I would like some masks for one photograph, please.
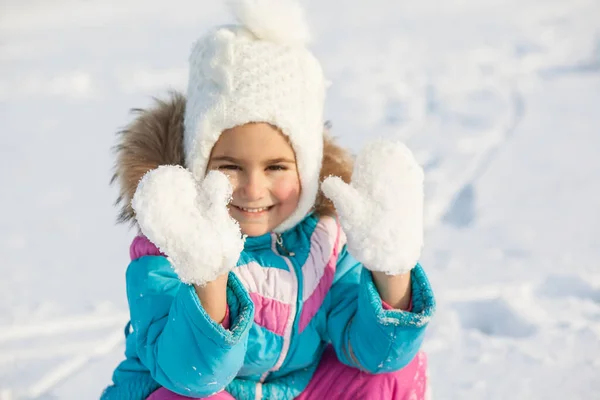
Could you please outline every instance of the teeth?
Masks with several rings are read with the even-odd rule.
[[[239,208],[244,211],[252,213],[256,213],[264,211],[268,209],[270,207],[256,208],[247,208],[239,206],[238,208]]]

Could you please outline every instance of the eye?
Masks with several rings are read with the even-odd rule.
[[[288,169],[288,168],[282,165],[272,165],[267,168],[267,169],[273,171],[284,171]]]
[[[217,168],[220,170],[239,170],[240,168],[239,166],[231,164],[226,164],[228,165],[222,165]]]

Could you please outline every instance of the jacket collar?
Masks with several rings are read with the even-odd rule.
[[[246,237],[244,245],[244,251],[252,251],[271,248],[276,239],[276,235],[281,235],[284,242],[291,235],[297,235],[304,227],[302,226],[317,218],[312,210],[297,224],[291,228],[281,233],[269,232],[259,236]]]

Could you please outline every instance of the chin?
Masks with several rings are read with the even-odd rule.
[[[247,224],[249,225],[241,225],[240,228],[241,232],[246,235],[250,237],[260,236],[270,232],[271,230],[268,226],[264,225],[259,226],[255,225]]]

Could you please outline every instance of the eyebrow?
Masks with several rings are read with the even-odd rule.
[[[265,163],[266,164],[289,163],[294,164],[295,162],[294,160],[287,158],[283,157],[279,157],[281,158],[277,158],[266,160]],[[228,156],[218,156],[220,157],[215,157],[211,160],[214,161],[224,161],[236,163],[241,164],[241,160]]]

